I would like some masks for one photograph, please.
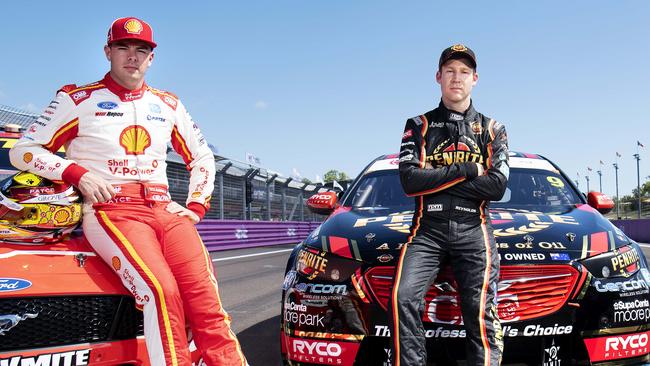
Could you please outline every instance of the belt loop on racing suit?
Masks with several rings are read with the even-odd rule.
[[[107,202],[114,203],[127,203],[133,200],[133,203],[145,203],[147,206],[152,207],[158,203],[168,203],[172,201],[166,185],[145,183],[129,183],[125,184],[117,184],[112,186],[116,194],[114,198]]]

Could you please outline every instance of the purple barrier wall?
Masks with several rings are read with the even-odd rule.
[[[291,221],[287,222],[257,221],[229,220],[222,220],[206,219],[196,226],[203,241],[209,251],[214,251],[282,244],[296,244],[306,238],[320,223],[318,222],[299,222]]]
[[[650,219],[638,219],[634,220],[610,220],[614,225],[620,229],[629,237],[634,240],[638,242],[646,243],[650,243]]]

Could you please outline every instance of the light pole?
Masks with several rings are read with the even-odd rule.
[[[597,173],[599,176],[599,192],[603,193],[602,184],[602,171],[600,170],[598,170]]]
[[[633,154],[637,162],[637,192],[638,198],[637,196],[638,202],[637,201],[638,206],[638,216],[639,220],[641,217],[641,200],[640,179],[640,155],[638,152],[637,154]]]
[[[616,192],[616,215],[618,220],[620,217],[619,209],[620,201],[619,193],[618,174],[618,170],[619,168],[617,163],[613,163],[613,165],[615,169]]]
[[[587,183],[587,195],[590,191],[589,184],[590,180],[588,174],[585,178]]]

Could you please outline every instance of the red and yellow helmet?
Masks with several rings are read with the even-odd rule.
[[[57,242],[77,227],[81,219],[81,196],[74,186],[67,184],[58,184],[28,172],[20,172],[0,182],[0,241],[25,244],[36,244]]]

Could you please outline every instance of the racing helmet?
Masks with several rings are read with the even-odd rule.
[[[81,217],[81,196],[73,185],[62,183],[56,183],[29,172],[20,172],[7,178],[0,182],[0,242],[27,244],[38,244],[58,242],[67,234],[73,231],[79,224]]]

